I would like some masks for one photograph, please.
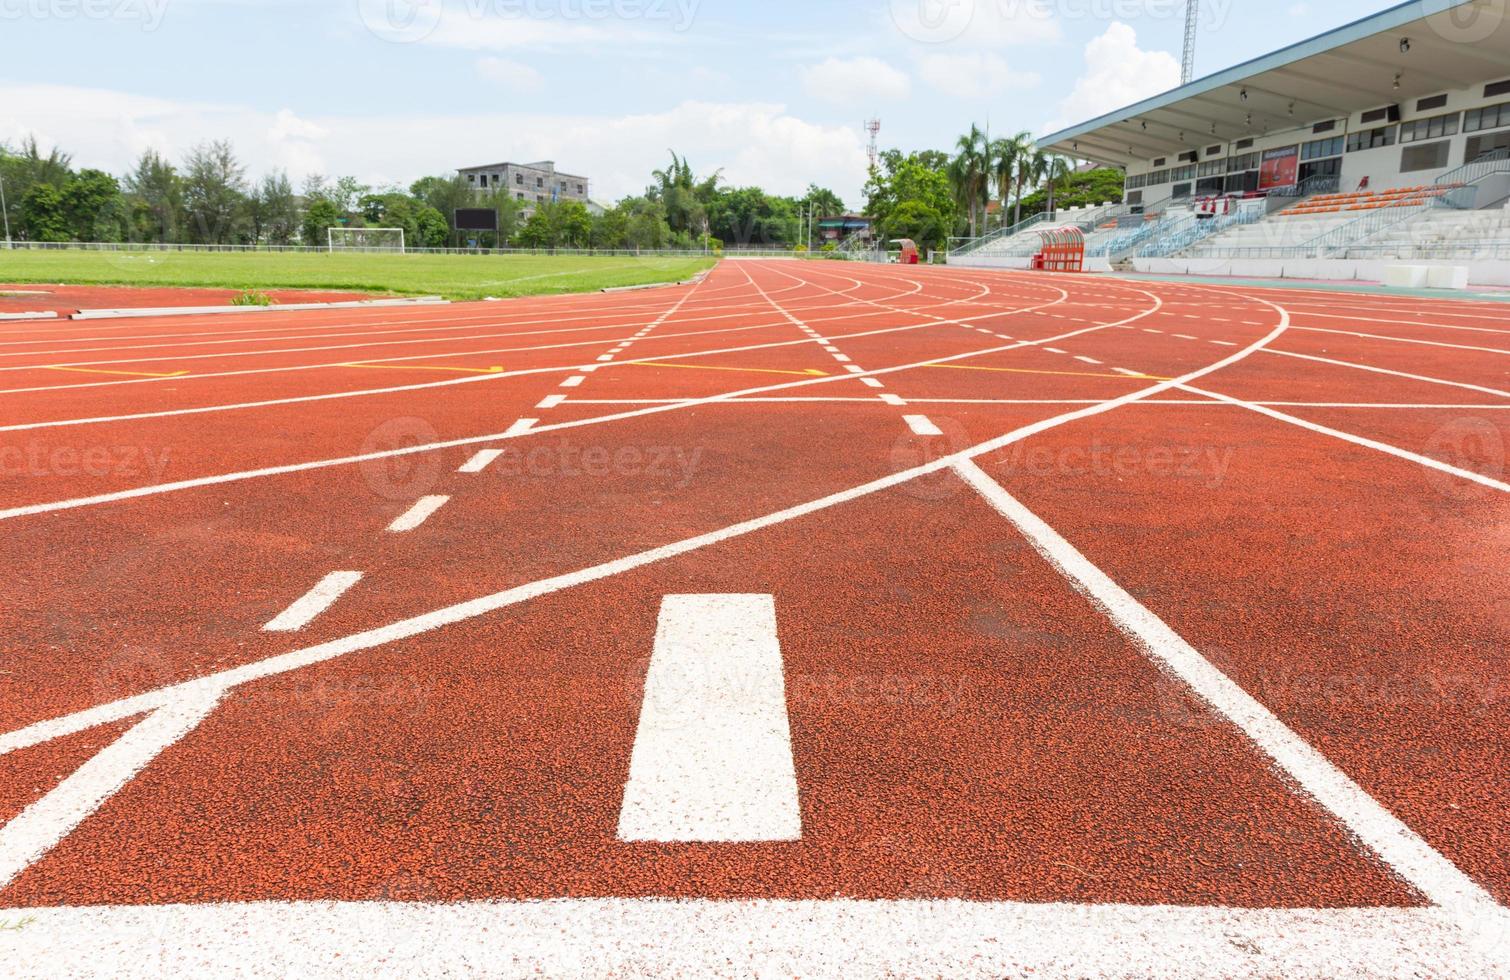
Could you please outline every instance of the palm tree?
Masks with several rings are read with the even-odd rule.
[[[1017,140],[1003,138],[992,141],[990,156],[991,162],[990,173],[1001,208],[1000,213],[1000,227],[1006,227],[1007,207],[1013,178],[1018,159],[1022,149]]]
[[[969,133],[961,136],[956,143],[956,155],[950,162],[949,175],[954,188],[956,201],[968,210],[972,238],[977,235],[977,207],[984,211],[983,202],[987,194],[989,174],[991,167],[991,146],[985,135],[976,125],[972,124]]]
[[[1025,131],[1012,138],[1019,147],[1015,170],[1015,201],[1014,224],[1021,223],[1022,192],[1024,184],[1036,183],[1041,178],[1045,165],[1045,153],[1038,149],[1030,133]]]
[[[1069,176],[1072,169],[1069,160],[1064,157],[1050,154],[1046,157],[1044,174],[1047,180],[1047,210],[1049,214],[1055,213],[1054,198],[1056,184]]]

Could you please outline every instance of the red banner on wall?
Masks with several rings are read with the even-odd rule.
[[[1261,159],[1258,190],[1267,190],[1272,188],[1294,186],[1298,181],[1299,157],[1299,145],[1263,151]]]

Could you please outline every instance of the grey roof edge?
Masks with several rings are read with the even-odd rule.
[[[1476,1],[1474,0],[1408,0],[1395,6],[1231,67],[1069,128],[1038,138],[1036,146],[1043,148],[1073,140],[1107,125],[1125,121],[1129,117],[1168,106],[1178,102],[1300,61],[1332,49],[1416,22]]]

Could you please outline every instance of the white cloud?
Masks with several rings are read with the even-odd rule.
[[[967,52],[955,54],[925,54],[918,59],[919,74],[926,82],[939,91],[954,98],[978,100],[999,94],[1008,90],[1021,90],[1036,87],[1042,79],[1037,73],[1014,71],[1000,55],[992,53]]]
[[[544,87],[544,77],[533,67],[514,60],[490,56],[485,56],[477,60],[477,73],[485,79],[514,90],[537,91]]]
[[[1089,42],[1085,50],[1086,73],[1078,79],[1069,95],[1058,104],[1060,120],[1048,124],[1047,129],[1052,130],[1079,123],[1177,87],[1180,81],[1180,64],[1173,55],[1162,51],[1145,51],[1138,48],[1135,30],[1126,23],[1112,22],[1104,33]]]
[[[1291,4],[1287,11],[1289,17],[1299,19],[1304,18],[1310,15],[1311,11],[1309,4],[1304,2]]]
[[[668,147],[688,156],[699,175],[721,168],[728,183],[760,186],[774,193],[800,194],[811,181],[830,187],[855,202],[867,173],[863,134],[857,128],[823,125],[794,116],[779,104],[688,101],[659,112],[628,116],[507,113],[300,117],[290,110],[272,114],[243,106],[167,101],[111,91],[62,86],[0,84],[0,141],[14,142],[34,132],[44,146],[57,145],[74,156],[75,164],[125,173],[144,149],[154,148],[176,162],[195,144],[207,138],[230,137],[252,176],[285,167],[296,182],[311,173],[351,174],[372,185],[408,184],[418,177],[488,161],[554,159],[566,170],[591,176],[593,197],[612,199],[643,191],[652,169],[666,165]]]
[[[1048,0],[888,0],[890,20],[893,29],[904,37],[924,44],[990,48],[1016,44],[1044,44],[1061,40],[1062,31],[1053,3]]]
[[[876,57],[860,57],[845,59],[831,57],[821,63],[805,69],[802,73],[803,85],[808,94],[814,98],[838,104],[875,103],[879,101],[896,101],[910,96],[911,82],[907,75]]]

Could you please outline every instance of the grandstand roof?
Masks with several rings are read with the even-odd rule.
[[[1203,78],[1154,97],[1040,139],[1038,146],[1073,157],[1118,165],[1202,146],[1291,128],[1510,76],[1510,8],[1504,0],[1411,0],[1374,15]]]

